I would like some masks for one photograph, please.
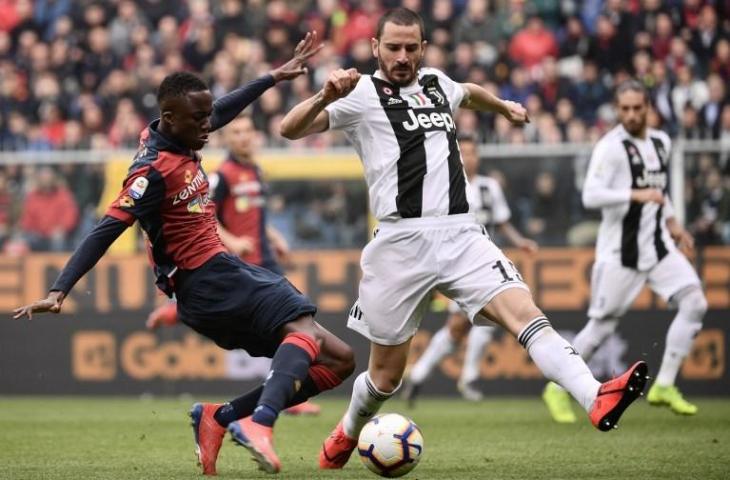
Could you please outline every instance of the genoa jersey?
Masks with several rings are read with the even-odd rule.
[[[507,203],[502,189],[498,181],[488,176],[479,175],[475,175],[469,183],[468,198],[471,210],[475,213],[477,222],[486,227],[491,236],[496,226],[509,221],[511,216],[511,212]]]
[[[141,133],[140,146],[117,198],[107,210],[107,214],[130,225],[137,219],[145,234],[158,285],[169,296],[173,290],[171,279],[177,269],[192,270],[199,267],[213,256],[226,250],[217,234],[214,203],[209,198],[207,177],[201,166],[201,160],[198,154],[176,145],[156,131],[159,120],[155,120]]]
[[[466,179],[457,142],[453,113],[462,101],[464,94],[463,87],[438,70],[430,68],[421,68],[416,82],[404,88],[388,83],[380,74],[362,76],[354,90],[347,96],[327,106],[330,128],[343,130],[363,162],[372,210],[377,220],[440,216],[470,212],[466,191]]]
[[[212,198],[215,202],[218,219],[225,229],[237,236],[247,236],[252,238],[254,246],[253,251],[240,258],[246,262],[267,267],[275,263],[274,257],[266,233],[266,205],[268,192],[262,178],[260,168],[253,164],[242,164],[229,157],[220,167],[218,171],[210,176],[210,180],[212,191]]]
[[[676,248],[666,226],[666,219],[673,216],[673,209],[668,196],[668,166],[671,144],[668,136],[663,131],[648,129],[644,139],[633,137],[620,124],[607,133],[597,144],[592,154],[584,188],[622,192],[626,200],[602,208],[602,218],[597,240],[596,261],[611,260],[620,262],[622,266],[642,270],[648,270],[661,260],[671,251]],[[631,189],[656,188],[665,193],[665,204],[630,202]]]

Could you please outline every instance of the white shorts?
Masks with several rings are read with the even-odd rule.
[[[675,294],[688,287],[693,286],[701,287],[701,282],[695,270],[686,257],[676,250],[672,250],[657,264],[648,271],[640,271],[626,267],[614,262],[598,262],[593,266],[591,284],[591,301],[588,313],[589,318],[618,318],[625,314],[641,291],[644,285],[648,283],[649,288],[669,303]]]
[[[437,290],[455,301],[474,323],[481,324],[485,318],[476,314],[499,293],[510,288],[529,290],[514,266],[492,242],[483,228],[475,222],[473,215],[465,214],[445,217],[406,219],[395,222],[382,222],[375,237],[362,251],[361,266],[363,275],[359,288],[359,298],[350,311],[348,327],[360,333],[375,343],[383,345],[398,345],[410,339],[416,332],[430,300],[432,291]]]

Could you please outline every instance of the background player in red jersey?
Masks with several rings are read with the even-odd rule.
[[[270,73],[216,100],[205,83],[193,74],[181,72],[168,75],[160,85],[157,98],[161,115],[142,132],[138,150],[119,195],[102,219],[72,255],[45,299],[14,309],[15,319],[43,312],[60,312],[64,298],[79,279],[94,266],[118,236],[137,220],[145,231],[158,287],[169,296],[176,295],[181,321],[226,349],[244,349],[252,355],[272,357],[272,369],[264,385],[225,404],[196,403],[190,411],[198,459],[205,474],[216,474],[216,459],[227,428],[236,443],[247,448],[262,469],[275,474],[282,466],[273,448],[273,426],[281,410],[337,385],[352,373],[355,365],[350,347],[314,321],[316,307],[284,278],[258,266],[247,264],[228,252],[218,235],[214,204],[209,200],[209,184],[201,165],[200,149],[207,143],[209,133],[229,123],[249,104],[278,81],[292,79],[306,72],[303,63],[318,51],[315,34],[308,34],[296,47],[294,58]]]
[[[285,274],[277,261],[286,262],[289,252],[289,247],[283,236],[267,222],[267,187],[263,181],[260,169],[255,160],[256,144],[256,132],[252,119],[244,115],[240,115],[228,124],[223,131],[225,142],[229,150],[229,155],[217,171],[209,176],[213,202],[215,202],[219,236],[230,252],[236,254],[245,262],[260,266],[280,275]],[[161,326],[170,326],[178,323],[177,305],[175,301],[170,301],[155,309],[149,316],[146,324],[148,328],[155,329]],[[307,401],[286,409],[285,413],[296,415],[315,415],[320,413],[320,407],[312,402]]]

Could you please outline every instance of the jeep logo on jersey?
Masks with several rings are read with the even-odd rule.
[[[173,205],[176,205],[182,201],[188,200],[190,198],[196,193],[198,189],[202,187],[206,181],[205,177],[202,171],[198,170],[196,175],[188,185],[184,189],[180,191],[174,196],[173,201]]]
[[[636,183],[637,187],[642,188],[655,188],[660,190],[664,190],[666,188],[668,180],[667,179],[667,173],[660,171],[649,171],[644,168],[642,175],[636,179]]]
[[[450,113],[433,111],[430,113],[421,112],[417,113],[409,109],[408,114],[411,120],[402,122],[403,127],[408,131],[414,131],[421,128],[427,131],[444,130],[447,132],[452,132],[456,126]]]

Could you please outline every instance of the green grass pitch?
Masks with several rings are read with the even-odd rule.
[[[574,425],[553,425],[539,399],[494,399],[475,404],[454,400],[434,399],[422,400],[415,410],[407,410],[401,401],[391,401],[383,410],[408,414],[423,430],[426,450],[419,466],[404,479],[725,479],[730,478],[730,399],[700,399],[700,414],[689,418],[677,417],[664,408],[651,407],[642,400],[625,414],[618,430],[607,433],[598,432],[586,420]],[[194,462],[192,435],[186,414],[192,401],[175,399],[0,397],[0,479],[201,479]],[[376,479],[354,456],[343,471],[318,472],[316,465],[318,450],[322,441],[342,413],[346,401],[332,396],[321,401],[325,411],[319,418],[282,417],[277,426],[276,445],[283,462],[282,479]],[[224,479],[276,478],[257,471],[245,450],[225,440],[218,463],[219,478]]]

